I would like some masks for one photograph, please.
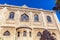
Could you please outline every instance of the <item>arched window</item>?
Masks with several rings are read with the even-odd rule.
[[[38,32],[37,35],[38,36],[40,37],[42,35],[41,32]]]
[[[29,32],[29,36],[31,37],[31,32]]]
[[[20,32],[16,32],[19,34],[16,36],[20,37]]]
[[[47,20],[48,22],[52,22],[51,17],[49,16],[47,16]]]
[[[34,21],[36,21],[34,22],[39,21],[39,17],[36,13],[34,16]]]
[[[27,36],[27,32],[25,30],[23,33],[23,36]]]
[[[10,32],[9,31],[5,31],[3,35],[6,36],[10,36]]]
[[[14,12],[10,12],[9,19],[14,19],[15,12],[14,14]]]
[[[24,14],[21,15],[21,21],[29,21],[29,16],[28,15],[24,13]]]

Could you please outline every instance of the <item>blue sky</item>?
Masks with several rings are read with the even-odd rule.
[[[4,4],[5,3],[13,5],[21,6],[25,4],[30,7],[35,8],[42,8],[46,10],[52,10],[52,9],[55,5],[55,0],[0,0],[0,4]],[[60,14],[58,12],[57,14],[58,18],[60,21],[60,16],[59,18]]]

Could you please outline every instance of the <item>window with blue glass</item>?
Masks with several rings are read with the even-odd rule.
[[[34,21],[39,21],[39,17],[36,13],[34,16]]]
[[[15,13],[14,12],[10,12],[9,19],[14,19],[14,15]]]
[[[48,22],[52,22],[51,17],[49,16],[47,16],[47,20]]]
[[[29,20],[29,16],[28,15],[24,13],[24,14],[21,15],[21,21],[28,21]]]
[[[9,31],[5,31],[3,35],[6,36],[10,36],[10,32]]]

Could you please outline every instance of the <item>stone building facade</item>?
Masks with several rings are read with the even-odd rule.
[[[0,5],[0,40],[59,40],[60,38],[60,31],[58,30],[60,30],[59,26],[59,22],[57,18],[56,13],[53,11],[46,10],[33,8],[27,7],[26,5],[22,6],[16,6],[4,4],[2,5]]]

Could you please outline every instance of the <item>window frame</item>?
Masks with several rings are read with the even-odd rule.
[[[37,32],[37,36],[40,37],[41,37],[42,33],[41,35],[41,32]]]
[[[3,36],[10,36],[10,32],[9,31],[5,31],[3,34]]]
[[[34,22],[39,22],[39,15],[38,14],[34,14]]]
[[[23,36],[26,37],[27,35],[27,31],[23,31]]]
[[[29,16],[25,13],[21,15],[20,19],[22,22],[26,22],[29,21]]]
[[[52,20],[50,16],[46,16],[48,24],[49,23],[53,22],[52,21]]]
[[[14,19],[15,13],[14,12],[10,12],[9,15],[9,19],[12,20]]]

